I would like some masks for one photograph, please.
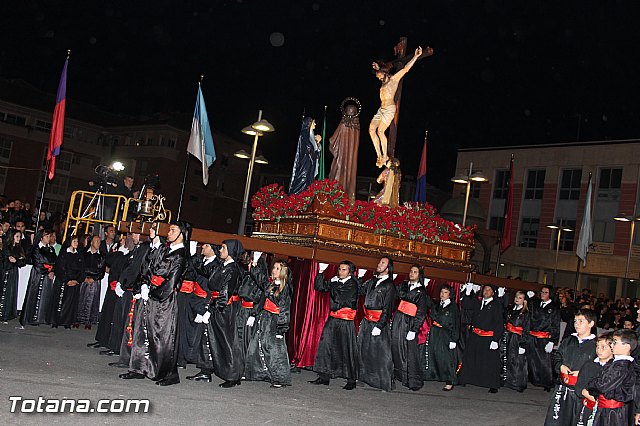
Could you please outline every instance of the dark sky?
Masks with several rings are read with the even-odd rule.
[[[390,56],[399,36],[408,36],[410,52],[419,44],[433,46],[436,55],[419,62],[405,79],[397,149],[405,174],[416,174],[425,129],[429,129],[428,181],[445,189],[453,173],[457,148],[570,141],[581,140],[640,137],[640,112],[639,3],[635,1],[455,1],[245,0],[72,1],[68,0],[0,1],[0,76],[23,79],[48,92],[55,92],[66,50],[72,49],[67,91],[70,98],[90,102],[109,111],[136,114],[164,111],[192,112],[200,73],[205,73],[203,89],[212,126],[231,135],[255,119],[259,108],[278,131],[261,140],[261,148],[273,164],[291,168],[303,108],[321,122],[324,105],[328,106],[328,136],[333,132],[340,118],[338,107],[343,98],[354,95],[363,103],[360,173],[374,174],[374,152],[365,130],[378,105],[379,83],[369,71],[372,59]]]

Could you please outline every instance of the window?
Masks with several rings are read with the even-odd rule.
[[[4,192],[5,186],[8,169],[5,167],[0,167],[0,190],[3,194]]]
[[[540,169],[538,170],[529,170],[527,176],[526,188],[525,193],[525,199],[542,199],[543,197],[545,176],[545,169]]]
[[[535,248],[537,244],[537,237],[539,226],[539,218],[527,217],[523,217],[521,225],[519,247],[526,247]]]
[[[64,131],[64,137],[68,138],[72,138],[75,136],[77,129],[74,127],[69,126],[65,126]]]
[[[595,220],[594,223],[592,236],[594,241],[600,242],[613,243],[615,238],[615,226],[616,222],[612,220],[607,221],[601,220]]]
[[[41,120],[36,120],[35,127],[35,129],[41,131],[45,132],[49,132],[51,131],[52,123],[50,122],[45,121]]]
[[[2,121],[6,123],[21,126],[25,126],[26,124],[26,117],[14,115],[14,114],[0,112],[0,121]]]
[[[11,153],[13,142],[12,140],[2,137],[0,137],[0,161],[5,162],[9,162],[11,155]]]
[[[481,182],[473,181],[472,180],[470,187],[470,198],[477,199],[479,199],[481,186]]]
[[[177,143],[177,140],[174,138],[170,138],[168,141],[168,146],[172,148],[175,148]]]
[[[622,168],[609,168],[605,169],[600,169],[600,177],[598,186],[597,200],[618,201],[620,194],[621,181],[622,173]]]
[[[508,170],[497,170],[496,173],[494,188],[494,192],[493,195],[495,199],[506,199],[508,194],[508,183],[510,171]]]
[[[489,229],[491,230],[495,230],[501,233],[502,233],[504,225],[504,217],[502,216],[493,216],[490,218]]]
[[[56,160],[56,170],[65,171],[70,171],[71,165],[73,162],[73,153],[66,151],[62,151]]]
[[[560,188],[559,199],[562,200],[579,200],[580,193],[581,169],[566,169],[562,171]]]
[[[559,219],[560,226],[571,228],[574,231],[562,231],[560,238],[559,250],[566,251],[573,251],[574,243],[576,236],[576,221],[567,219]],[[554,230],[552,241],[552,247],[555,251],[557,242],[557,234],[558,230]]]

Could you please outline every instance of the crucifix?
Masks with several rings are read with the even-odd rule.
[[[380,168],[384,167],[393,157],[397,133],[397,128],[402,88],[402,79],[419,58],[433,55],[433,49],[429,47],[423,49],[419,46],[411,56],[406,55],[407,38],[403,36],[394,48],[395,59],[390,62],[376,61],[372,64],[376,76],[382,83],[380,91],[381,106],[373,118],[369,127],[369,132],[377,154],[377,160],[376,165]],[[390,127],[390,132],[388,141],[385,133],[386,129]]]

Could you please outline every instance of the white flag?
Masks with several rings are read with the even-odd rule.
[[[212,165],[216,158],[212,134],[210,129],[208,117],[201,88],[199,85],[191,132],[187,148],[187,152],[195,156],[202,164],[203,185],[208,185],[208,168]]]
[[[576,254],[583,262],[583,266],[586,266],[587,253],[592,240],[591,208],[592,204],[592,180],[590,175],[589,179],[584,211],[581,227],[576,250]]]

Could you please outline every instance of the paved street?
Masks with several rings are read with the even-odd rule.
[[[550,395],[537,388],[520,393],[505,389],[493,396],[484,389],[471,386],[458,388],[448,393],[441,391],[442,383],[428,383],[420,392],[412,392],[401,387],[388,394],[359,384],[356,391],[342,391],[343,380],[333,381],[330,387],[310,385],[306,381],[316,378],[309,370],[293,376],[293,387],[272,390],[267,383],[243,382],[241,386],[226,391],[218,387],[219,379],[210,384],[194,383],[183,378],[196,370],[194,366],[179,371],[184,380],[179,385],[162,388],[147,380],[121,380],[117,375],[127,370],[107,366],[114,358],[99,355],[97,350],[87,348],[85,343],[92,342],[95,331],[52,329],[46,326],[16,330],[17,321],[0,325],[0,425],[23,424],[120,424],[124,421],[140,424],[197,424],[212,423],[230,425],[284,424],[288,425],[315,424],[319,425],[390,424],[401,422],[405,424],[477,425],[542,425]],[[94,401],[104,398],[148,398],[151,402],[151,412],[146,414],[45,414],[11,414],[9,396],[20,396],[24,398],[85,398]]]

